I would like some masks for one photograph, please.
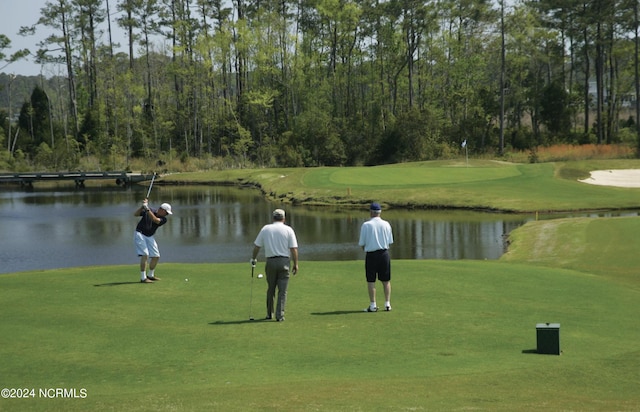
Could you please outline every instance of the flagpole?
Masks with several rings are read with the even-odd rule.
[[[465,139],[462,143],[461,145],[465,150],[466,163],[466,167],[468,167],[468,153],[467,144],[467,140]]]

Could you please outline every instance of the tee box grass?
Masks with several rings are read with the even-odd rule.
[[[638,289],[590,273],[499,261],[427,261],[393,260],[393,312],[364,313],[367,299],[362,262],[302,262],[299,275],[291,280],[285,323],[259,320],[264,309],[265,280],[253,279],[253,313],[257,320],[249,321],[250,268],[248,264],[163,264],[159,269],[164,279],[154,284],[139,284],[135,267],[98,267],[3,275],[0,279],[0,310],[4,319],[0,325],[0,386],[10,388],[69,388],[86,391],[86,398],[58,398],[0,399],[1,410],[268,410],[291,411],[311,410],[340,411],[365,410],[632,410],[640,406],[639,359],[640,322],[637,317]],[[542,322],[560,322],[562,356],[536,355],[535,324]]]

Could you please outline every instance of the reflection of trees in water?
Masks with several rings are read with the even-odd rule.
[[[287,212],[287,223],[296,229],[302,260],[361,260],[365,256],[357,244],[361,224],[369,217],[367,210],[331,207],[311,207],[286,205],[265,201],[258,190],[213,186],[154,186],[150,202],[155,209],[162,202],[172,203],[174,213],[156,235],[164,262],[220,263],[245,261],[256,235],[262,226],[271,222],[271,211],[282,206]],[[5,240],[2,247],[15,258],[11,267],[0,269],[0,273],[39,268],[65,267],[89,264],[135,264],[133,232],[138,219],[133,213],[146,193],[146,186],[140,185],[128,189],[114,188],[57,189],[48,191],[39,188],[31,192],[0,192],[0,218],[3,222],[0,233]],[[519,215],[505,215],[463,211],[419,210],[384,210],[382,216],[392,224],[395,241],[391,249],[393,259],[496,259],[504,252],[504,235],[532,217]],[[52,250],[45,258],[33,250]]]

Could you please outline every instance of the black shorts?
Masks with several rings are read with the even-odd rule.
[[[380,250],[372,252],[367,252],[365,259],[365,269],[367,282],[375,282],[377,279],[383,282],[390,281],[391,277],[390,256],[387,250]]]

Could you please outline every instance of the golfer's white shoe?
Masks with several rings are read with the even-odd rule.
[[[390,311],[392,310],[391,306],[385,306],[385,311]]]
[[[377,312],[378,310],[378,308],[376,307],[372,307],[370,306],[363,311],[368,312]]]

